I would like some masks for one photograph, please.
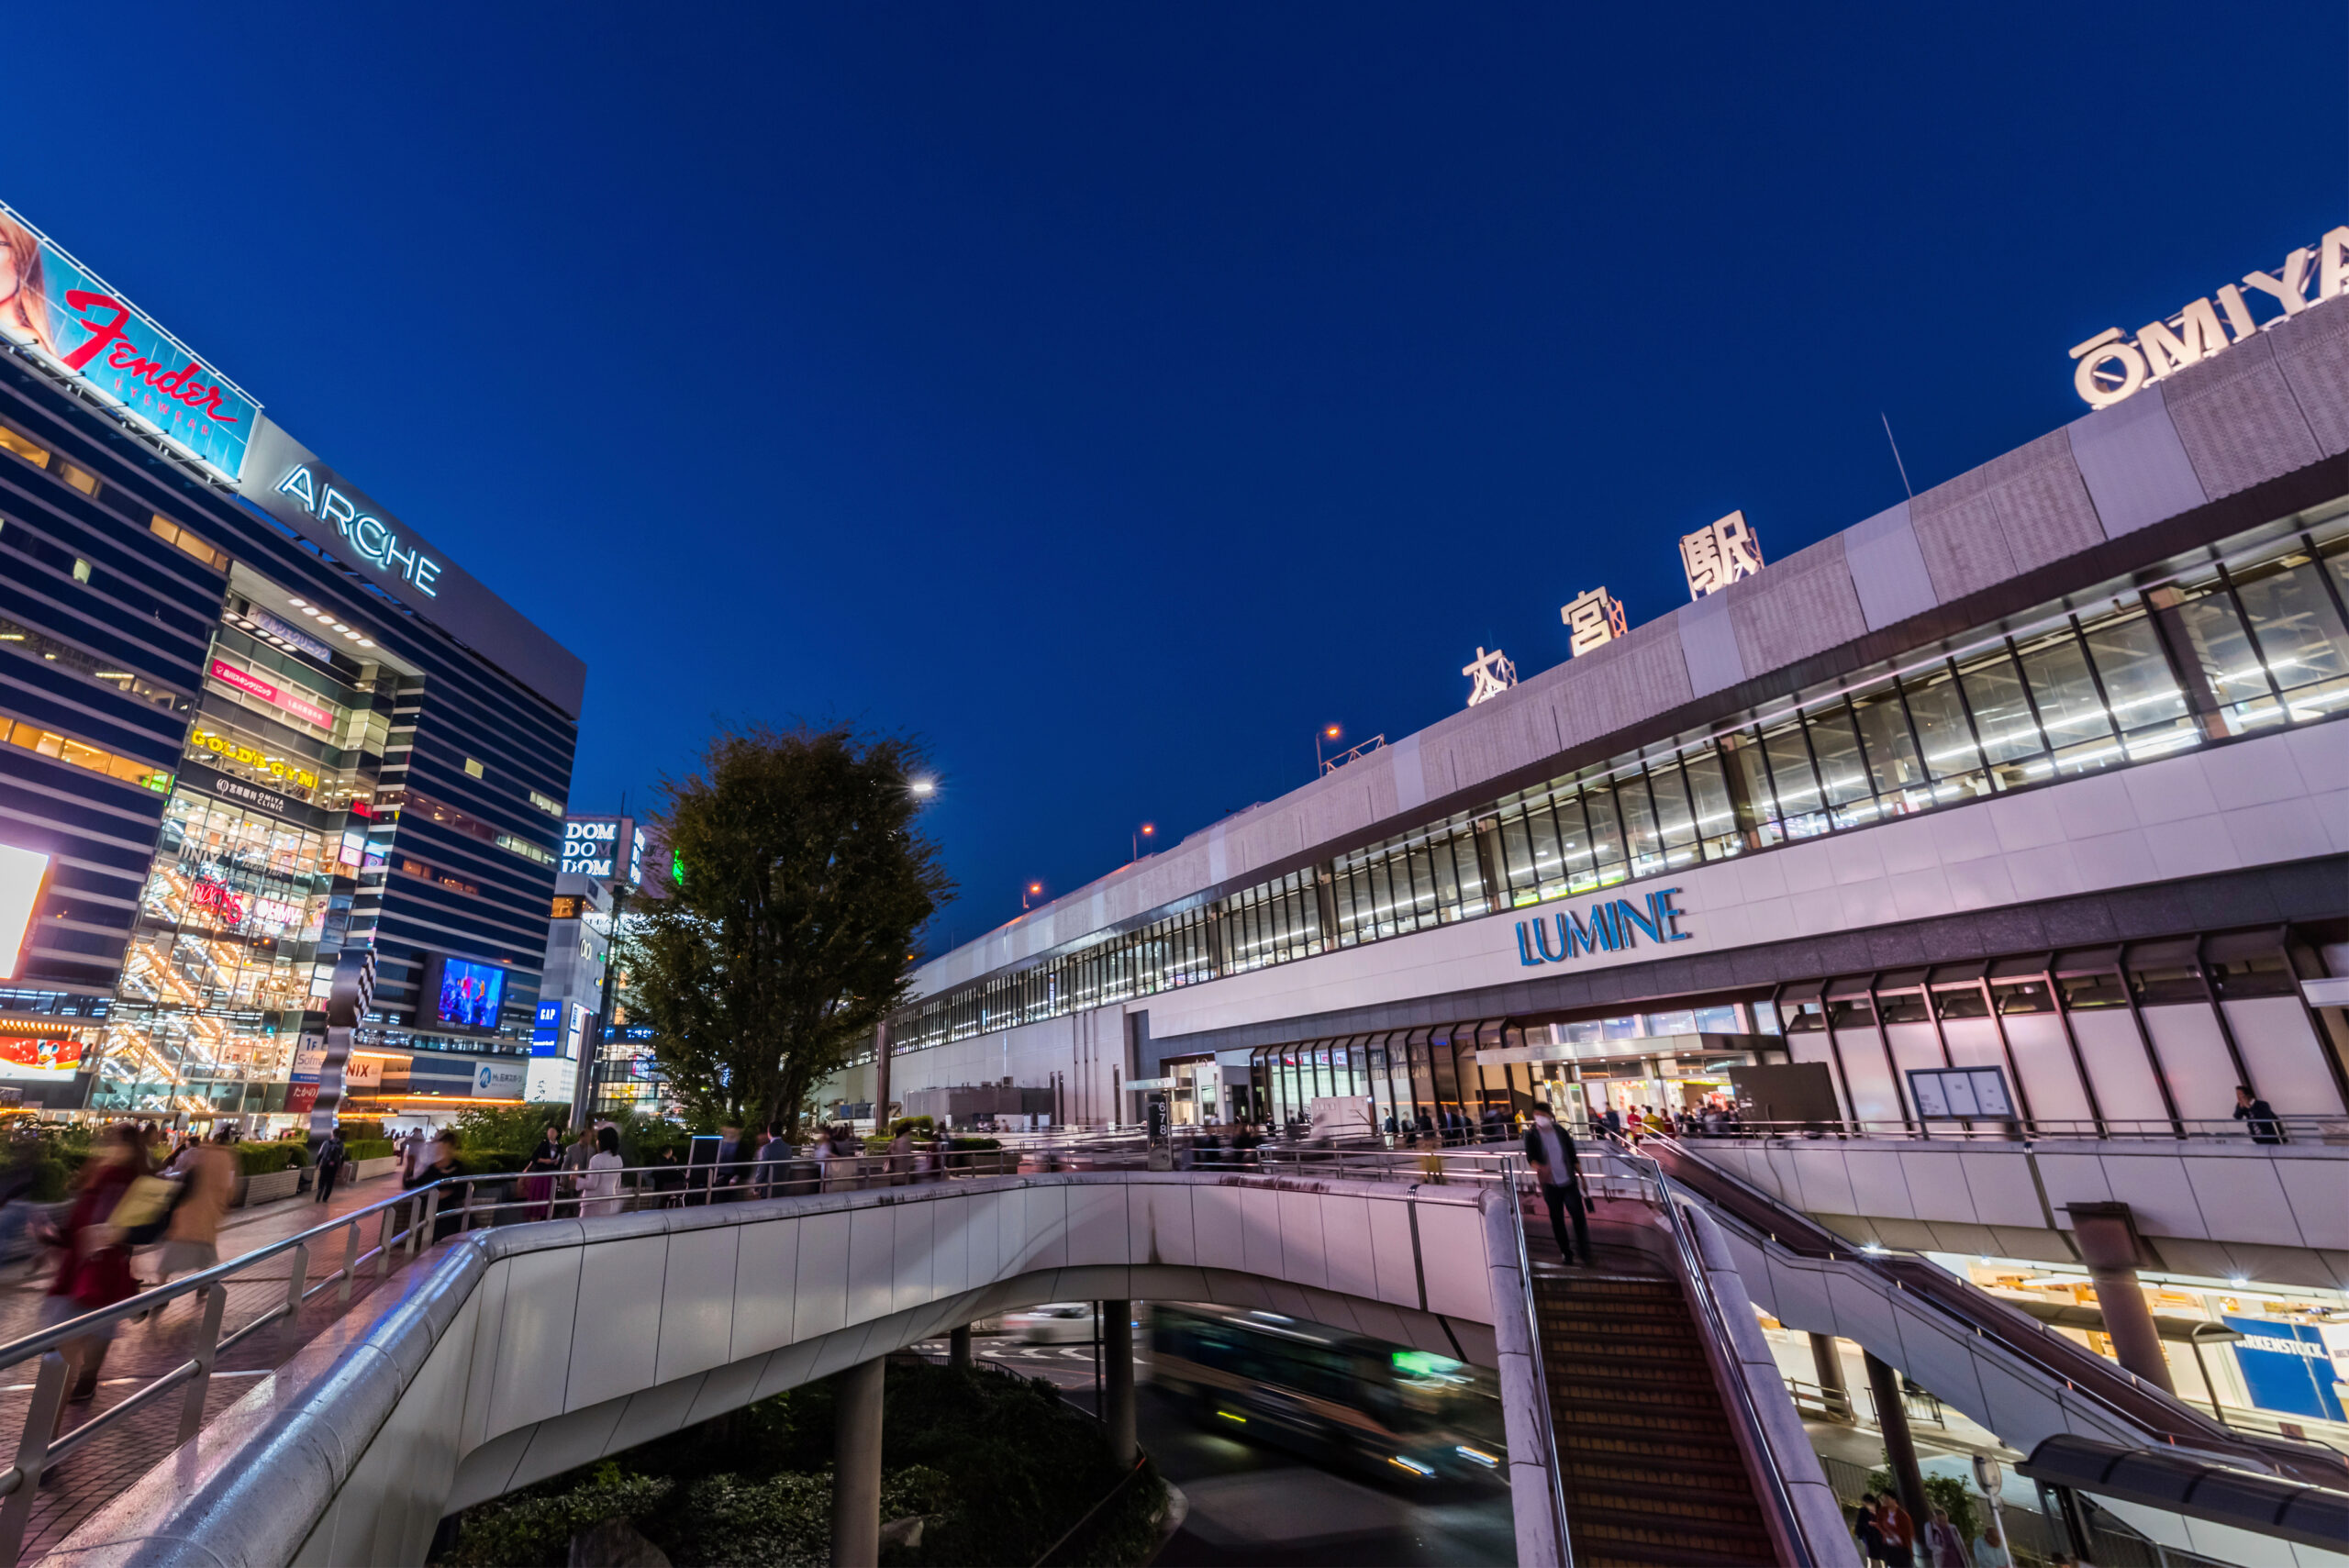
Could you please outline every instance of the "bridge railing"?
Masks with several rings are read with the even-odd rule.
[[[471,1229],[534,1220],[1057,1171],[1149,1169],[1154,1151],[1138,1136],[1030,1140],[993,1151],[918,1150],[912,1154],[844,1153],[818,1161],[806,1148],[770,1161],[711,1165],[654,1165],[600,1172],[494,1173],[448,1176],[419,1184],[199,1272],[0,1345],[0,1370],[38,1363],[13,1462],[0,1473],[0,1566],[18,1562],[43,1472],[133,1415],[179,1396],[178,1441],[196,1435],[218,1357],[332,1290],[339,1307],[348,1308],[355,1284]],[[1267,1143],[1249,1150],[1182,1151],[1188,1169],[1330,1180],[1524,1184],[1518,1155],[1506,1146],[1429,1150]],[[200,1305],[188,1354],[122,1398],[68,1429],[63,1419],[78,1341],[109,1338],[117,1329],[193,1296]],[[1663,1187],[1609,1151],[1585,1148],[1583,1165],[1592,1191],[1662,1204]],[[229,1286],[282,1260],[287,1268],[284,1287],[249,1318],[228,1322]]]
[[[2205,1119],[2081,1119],[1977,1117],[1947,1119],[1835,1118],[1782,1121],[1743,1119],[1711,1130],[1699,1126],[1669,1135],[1699,1141],[1729,1138],[1808,1140],[1824,1139],[2011,1142],[2017,1141],[2113,1140],[2284,1145],[2340,1144],[2349,1140],[2349,1117],[2279,1114],[2271,1120]]]

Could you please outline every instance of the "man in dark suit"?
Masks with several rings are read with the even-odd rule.
[[[1570,1131],[1557,1121],[1549,1105],[1539,1104],[1524,1139],[1524,1152],[1536,1175],[1558,1247],[1568,1264],[1575,1262],[1578,1251],[1584,1264],[1593,1263],[1584,1198],[1580,1188],[1575,1148]],[[1566,1213],[1571,1212],[1574,1238],[1570,1244],[1565,1220]]]

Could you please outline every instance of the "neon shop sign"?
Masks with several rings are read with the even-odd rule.
[[[359,510],[356,504],[331,484],[321,484],[307,464],[298,464],[276,486],[277,493],[294,497],[311,515],[332,524],[351,542],[361,557],[379,569],[397,574],[429,596],[439,596],[433,584],[443,569],[442,563],[421,552],[402,548],[396,531],[381,519]]]
[[[1647,895],[1642,902],[1621,897],[1592,904],[1585,916],[1567,911],[1515,923],[1521,966],[1566,962],[1585,953],[1628,951],[1637,946],[1641,938],[1656,944],[1689,940],[1693,933],[1678,929],[1677,922],[1688,914],[1672,902],[1681,889],[1674,887]]]

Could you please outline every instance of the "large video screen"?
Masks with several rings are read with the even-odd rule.
[[[8,845],[0,845],[0,980],[16,977],[20,954],[35,912],[50,857]]]
[[[440,1027],[490,1033],[497,1029],[507,980],[506,969],[453,957],[441,959],[437,975],[438,986],[433,1018]]]

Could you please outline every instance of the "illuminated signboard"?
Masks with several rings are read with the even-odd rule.
[[[2094,408],[2104,408],[2130,397],[2146,384],[2215,355],[2319,301],[2332,299],[2349,289],[2349,227],[2338,227],[2324,235],[2317,247],[2293,249],[2274,273],[2255,270],[2187,306],[2170,317],[2146,324],[2132,337],[2111,327],[2071,349],[2076,392]],[[2254,320],[2253,303],[2275,312],[2265,320]],[[2313,284],[2317,300],[2308,297]]]
[[[1582,954],[1627,951],[1637,946],[1641,936],[1656,944],[1689,940],[1693,933],[1678,929],[1677,922],[1688,915],[1671,902],[1682,890],[1675,886],[1647,895],[1641,902],[1623,896],[1593,904],[1583,916],[1568,911],[1516,923],[1516,937],[1521,965],[1529,967],[1568,961]]]
[[[1694,602],[1762,571],[1764,562],[1756,535],[1741,509],[1696,532],[1683,537],[1680,541],[1685,574]]]
[[[361,507],[331,482],[319,476],[309,463],[296,464],[276,483],[276,494],[290,498],[306,513],[335,527],[339,534],[351,542],[363,560],[382,570],[394,573],[429,596],[439,596],[435,583],[445,568],[440,561],[412,547],[403,549],[397,529]]]
[[[277,707],[320,728],[332,730],[336,717],[328,709],[281,688],[242,669],[216,658],[209,662],[209,677],[233,689]]]
[[[72,1076],[81,1070],[83,1046],[80,1040],[65,1038],[0,1035],[0,1078],[40,1080]]]
[[[0,844],[0,980],[16,977],[21,952],[50,864],[50,856]]]
[[[445,955],[434,955],[428,964],[425,975],[425,999],[419,1022],[427,1026],[484,1034],[498,1029],[507,973],[502,967]]]
[[[614,880],[621,865],[635,865],[633,819],[623,817],[569,817],[565,821],[559,873],[602,881]]]
[[[6,205],[0,203],[0,333],[52,373],[59,374],[148,432],[232,483],[239,478],[261,410],[257,403]]]

